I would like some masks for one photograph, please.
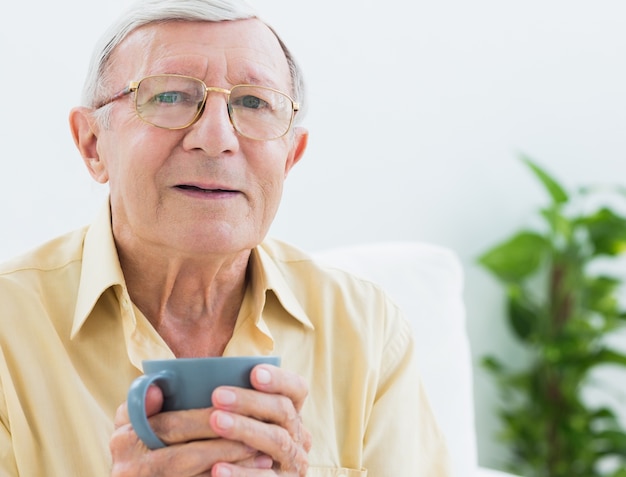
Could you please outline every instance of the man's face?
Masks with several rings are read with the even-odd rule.
[[[95,128],[96,169],[85,159],[95,179],[110,185],[113,228],[117,243],[133,245],[142,244],[175,249],[183,253],[229,253],[254,247],[263,239],[276,213],[287,173],[303,153],[306,142],[306,132],[299,128],[278,140],[260,141],[246,138],[236,133],[228,119],[226,95],[210,91],[203,116],[194,125],[182,130],[161,129],[143,122],[134,111],[132,94],[113,103],[109,128]],[[292,95],[288,64],[276,38],[258,19],[217,23],[195,22],[173,22],[143,27],[132,33],[113,53],[111,88],[114,93],[124,88],[130,81],[156,74],[181,74],[201,79],[209,86],[228,89],[237,84],[250,83],[271,87]]]

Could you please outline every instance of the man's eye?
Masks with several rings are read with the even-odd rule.
[[[177,104],[181,103],[185,101],[185,95],[180,92],[172,91],[170,92],[166,92],[155,94],[153,98],[153,102],[159,104]]]
[[[250,109],[259,109],[268,107],[270,105],[265,101],[258,97],[250,95],[246,95],[236,99],[235,105],[245,108]]]

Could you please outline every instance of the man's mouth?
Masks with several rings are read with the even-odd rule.
[[[218,188],[204,188],[199,186],[186,184],[182,184],[175,186],[175,188],[186,191],[191,192],[209,194],[222,194],[235,193],[238,191],[228,189]]]

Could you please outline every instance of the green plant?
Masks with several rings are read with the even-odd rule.
[[[618,299],[622,278],[600,269],[616,261],[626,249],[626,219],[615,211],[615,206],[606,204],[606,189],[584,188],[570,194],[551,176],[530,159],[521,158],[545,188],[551,199],[549,205],[540,209],[538,230],[528,229],[520,230],[479,257],[479,261],[506,289],[507,314],[510,327],[526,352],[527,361],[519,370],[493,356],[484,357],[483,364],[495,378],[502,398],[499,414],[502,426],[500,437],[510,451],[506,469],[528,477],[592,477],[599,476],[626,477],[626,433],[611,406],[589,404],[583,399],[582,390],[589,385],[590,371],[601,365],[626,369],[626,355],[608,344],[606,338],[626,325],[626,314]],[[623,192],[616,186],[609,195],[623,199]],[[601,195],[605,202],[593,204]]]

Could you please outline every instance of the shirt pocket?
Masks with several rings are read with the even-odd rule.
[[[367,477],[367,470],[365,469],[358,470],[354,469],[342,468],[314,467],[309,467],[307,474],[307,477]]]

